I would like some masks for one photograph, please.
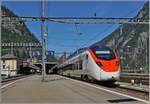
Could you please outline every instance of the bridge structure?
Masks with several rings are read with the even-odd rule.
[[[34,47],[38,48],[41,48],[41,43],[29,43],[31,42],[27,43],[28,42],[24,43],[22,43],[16,42],[18,43],[11,42],[9,43],[2,43],[0,44],[3,49],[8,48],[6,49],[10,48],[11,52],[11,54],[13,54],[14,48],[19,47],[19,48],[22,47],[30,48],[26,51],[29,51],[31,57],[32,52],[32,48],[36,48]]]

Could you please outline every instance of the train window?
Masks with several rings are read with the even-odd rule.
[[[107,51],[95,51],[95,55],[99,58],[104,59],[114,59],[115,57],[114,53],[112,52],[114,51],[109,51],[111,50]]]
[[[79,69],[82,70],[82,63],[84,62],[80,61],[79,62]]]
[[[96,54],[110,54],[110,51],[95,51]]]
[[[88,55],[86,55],[86,60],[88,60]]]
[[[95,47],[91,47],[92,50],[97,58],[108,60],[116,58],[115,57],[113,50],[110,48],[105,46],[101,47],[97,47],[99,46]]]

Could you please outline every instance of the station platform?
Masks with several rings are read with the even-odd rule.
[[[86,103],[93,104],[116,104],[114,103],[121,104],[131,104],[129,103],[143,104],[143,102],[132,99],[132,98],[121,95],[119,95],[115,93],[109,92],[105,90],[95,87],[91,86],[93,85],[83,84],[85,82],[77,81],[73,81],[72,79],[57,75],[52,75],[46,76],[45,81],[46,82],[41,82],[41,76],[39,75],[33,75],[10,83],[9,85],[5,85],[2,87],[1,88],[1,96],[2,104],[11,103],[19,103],[17,104],[26,103],[30,103],[41,104],[45,103],[49,104],[60,103],[69,104],[73,103],[80,104],[88,104]]]

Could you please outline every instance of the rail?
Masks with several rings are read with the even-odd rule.
[[[5,78],[2,78],[1,82],[2,84],[7,82],[19,79],[29,76],[31,75],[16,75],[18,76],[13,76]]]

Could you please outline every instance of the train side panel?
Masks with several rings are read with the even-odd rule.
[[[91,77],[96,80],[101,81],[118,80],[120,75],[120,68],[119,64],[116,64],[117,61],[118,63],[118,57],[114,58],[116,59],[105,60],[99,59],[93,54],[92,50],[90,51],[91,50],[87,50],[75,56],[70,59],[66,60],[65,62],[60,65],[59,65],[62,72],[62,74],[76,77],[81,77],[83,75],[87,75]],[[112,66],[107,66],[110,64]],[[114,65],[118,65],[118,67],[117,67]],[[101,65],[98,64],[101,63]],[[117,56],[116,53],[115,55]]]
[[[93,59],[89,52],[87,51],[88,56],[87,69],[89,73],[89,75],[93,77],[94,79],[99,80],[100,80],[100,72],[99,68]]]

